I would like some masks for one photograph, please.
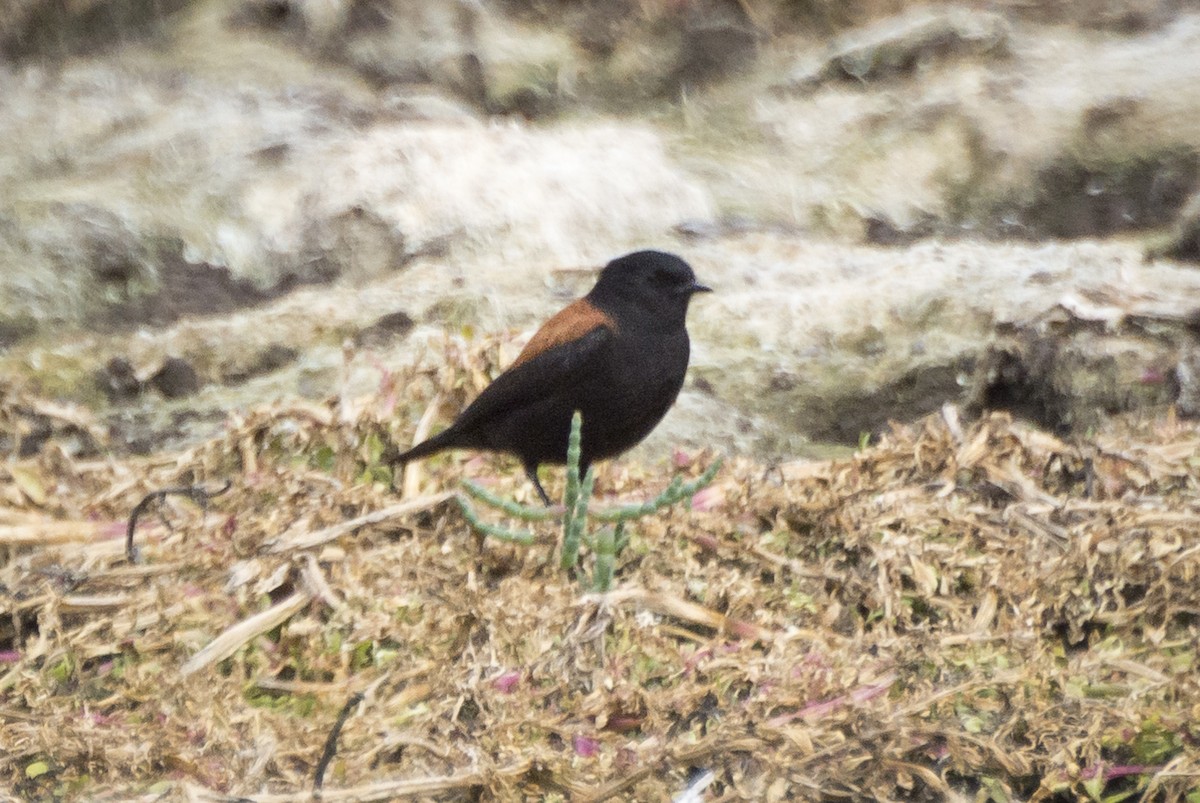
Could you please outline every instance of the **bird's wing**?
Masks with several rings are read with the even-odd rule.
[[[613,319],[585,298],[581,298],[564,308],[544,324],[530,340],[509,369],[520,365],[556,346],[572,342],[586,335],[598,327],[602,327],[615,332],[617,327]]]
[[[590,365],[615,335],[613,328],[598,322],[591,328],[569,339],[554,337],[553,332],[543,338],[542,350],[531,353],[528,345],[513,365],[493,381],[460,415],[452,427],[457,431],[466,434],[485,424],[495,416],[554,395],[559,389],[576,383],[588,374]],[[530,345],[544,335],[555,319],[551,319],[535,336]]]

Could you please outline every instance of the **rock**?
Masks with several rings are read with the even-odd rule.
[[[489,91],[486,83],[483,47],[479,37],[483,4],[466,0],[349,0],[330,2],[322,0],[242,0],[234,4],[228,19],[234,28],[251,27],[275,33],[310,51],[313,56],[347,65],[378,85],[432,85],[470,102],[480,111],[488,109]]]
[[[0,350],[13,345],[35,334],[38,328],[38,321],[31,316],[14,310],[3,310],[0,315],[0,337]]]
[[[405,311],[397,311],[381,317],[360,331],[355,338],[356,345],[363,347],[377,347],[385,345],[391,341],[402,337],[409,333],[415,325],[415,321]]]
[[[1200,16],[1181,13],[1169,25],[1133,36],[1084,36],[1075,31],[1026,24],[1007,26],[997,50],[963,48],[950,58],[908,51],[903,59],[882,58],[875,50],[898,21],[929,20],[951,12],[930,7],[844,34],[845,52],[798,51],[814,60],[769,84],[777,91],[757,94],[739,126],[725,122],[732,147],[711,161],[711,173],[735,195],[737,186],[754,186],[758,218],[790,219],[823,233],[857,238],[867,224],[886,239],[895,233],[864,221],[890,222],[903,232],[910,223],[930,218],[941,236],[1074,237],[1153,228],[1169,222],[1193,190],[1194,156],[1200,149],[1195,127],[1187,124],[1200,110],[1195,54]],[[758,79],[771,82],[768,66],[783,48],[765,45]],[[704,110],[703,119],[728,120],[733,109]],[[754,136],[762,136],[767,144],[755,149]],[[908,69],[888,72],[889,63]]]
[[[781,87],[795,91],[809,91],[831,81],[864,84],[910,74],[929,61],[965,56],[1002,55],[1007,54],[1010,31],[1007,21],[998,14],[951,6],[921,8],[843,35],[820,61],[797,66]]]
[[[1182,261],[1200,263],[1200,193],[1196,193],[1188,202],[1180,212],[1168,242],[1160,246],[1148,249],[1147,255],[1149,258],[1160,257]]]
[[[1135,36],[1095,35],[936,5],[845,35],[834,50],[822,51],[821,31],[783,24],[808,12],[735,0],[446,3],[424,0],[208,0],[171,19],[168,43],[46,64],[32,59],[0,69],[0,180],[0,287],[5,319],[27,314],[41,329],[11,328],[0,371],[32,378],[51,395],[95,392],[94,372],[116,353],[158,377],[166,394],[206,391],[182,406],[146,393],[136,408],[204,407],[204,415],[255,405],[265,393],[375,393],[384,374],[428,358],[436,344],[530,330],[590,284],[591,269],[625,250],[648,246],[679,250],[717,290],[689,315],[695,349],[687,397],[663,434],[776,455],[795,454],[813,437],[850,442],[894,417],[912,417],[958,395],[961,373],[978,379],[980,406],[1014,406],[1052,426],[1075,427],[1095,410],[1161,402],[1174,378],[1190,381],[1186,361],[1143,338],[1119,316],[1070,329],[1037,323],[1024,339],[996,323],[1031,321],[1065,295],[1117,288],[1129,299],[1196,297],[1200,273],[1171,264],[1144,265],[1129,243],[979,243],[962,233],[1078,236],[1155,225],[1171,216],[1195,179],[1198,15],[1183,13],[1161,29]],[[764,92],[805,48],[824,58],[799,92]],[[853,0],[815,8],[841,28],[899,5]],[[135,391],[125,368],[110,365],[99,378],[115,399]],[[583,112],[530,125],[499,110],[537,118],[575,105]],[[379,353],[342,352],[342,343],[356,334]],[[162,359],[169,353],[184,361],[174,382]],[[76,10],[118,0],[85,0]]]
[[[135,397],[142,392],[142,384],[136,374],[134,366],[127,358],[120,356],[114,356],[96,374],[96,381],[110,402],[124,401]]]
[[[1193,344],[1182,352],[1175,370],[1175,376],[1178,386],[1177,406],[1180,413],[1186,417],[1196,418],[1200,416],[1200,345]]]
[[[1003,5],[1021,19],[1045,23],[1074,25],[1087,29],[1103,30],[1131,34],[1153,29],[1169,23],[1180,11],[1178,3],[1173,0],[1056,0],[1050,2],[1028,3],[1017,0]]]
[[[979,359],[966,394],[965,413],[973,417],[990,410],[1006,410],[1057,433],[1067,433],[1098,425],[1104,416],[1169,404],[1179,391],[1168,379],[1175,354],[1166,333],[1173,331],[1179,337],[1182,319],[1171,315],[1129,315],[1117,312],[1110,317],[1083,316],[1061,305],[1034,320],[1022,324],[989,345]]]
[[[299,359],[301,353],[297,348],[278,343],[272,343],[265,348],[253,354],[246,363],[232,371],[223,375],[222,380],[228,384],[236,384],[244,382],[254,377],[269,374],[279,370],[293,363]]]
[[[877,214],[864,217],[864,241],[871,244],[889,246],[902,246],[930,236],[935,232],[935,222],[933,216],[925,215],[913,222],[905,225],[896,224],[885,215]]]
[[[13,0],[6,3],[0,15],[0,52],[6,59],[19,60],[39,58],[59,59],[74,55],[88,54],[123,46],[135,41],[163,34],[168,29],[166,22],[170,15],[189,5],[187,0],[92,0],[76,3],[64,3],[59,0]]]
[[[299,286],[346,277],[363,282],[407,267],[417,257],[483,248],[505,252],[511,259],[532,258],[570,264],[650,241],[683,219],[708,217],[712,210],[707,192],[672,161],[665,138],[650,126],[619,122],[577,122],[554,129],[485,124],[469,117],[414,120],[382,111],[356,94],[301,84],[284,93],[251,83],[244,87],[164,75],[136,76],[112,64],[87,63],[20,79],[0,73],[0,132],[7,138],[2,178],[20,188],[0,197],[0,297],[35,320],[121,329],[146,323],[166,324],[182,316],[219,314],[277,297]],[[62,180],[73,184],[71,203],[47,201]],[[41,161],[58,152],[76,154],[47,174]],[[51,115],[42,99],[59,98]],[[120,182],[94,177],[120,175]]]
[[[745,14],[744,7],[739,4],[713,2],[691,3],[685,18],[679,62],[671,78],[673,88],[698,87],[723,78],[750,65],[756,56],[760,34]]]
[[[1175,368],[1174,375],[1178,386],[1177,407],[1182,415],[1193,418],[1200,417],[1200,307],[1191,313],[1186,320],[1187,333],[1180,348],[1179,358]]]
[[[144,291],[121,302],[112,304],[103,311],[103,322],[113,329],[125,329],[143,324],[168,325],[188,316],[207,316],[227,313],[266,302],[291,290],[295,285],[303,283],[288,275],[283,276],[276,286],[263,289],[251,281],[234,277],[226,267],[204,263],[191,263],[183,258],[181,244],[177,241],[162,242],[156,259],[158,279],[151,290]]]
[[[904,422],[912,421],[937,410],[947,401],[957,401],[961,396],[962,390],[959,380],[962,375],[970,372],[973,361],[968,355],[950,362],[919,365],[877,389],[862,388],[858,392],[813,400],[806,411],[806,434],[818,441],[852,445],[858,444],[864,435],[874,435],[885,430],[891,421]]]
[[[1005,410],[1052,431],[1061,432],[1069,430],[1074,418],[1070,410],[1072,399],[1069,388],[1058,373],[1060,366],[1060,344],[1053,339],[1031,337],[1023,341],[991,345],[984,352],[978,363],[966,401],[965,412],[971,417],[977,417],[990,410]]]
[[[1183,318],[1200,296],[1200,272],[1177,266],[1144,264],[1139,249],[1128,244],[1068,243],[1025,244],[927,240],[904,248],[828,246],[809,237],[744,232],[721,239],[690,242],[683,251],[715,293],[697,301],[688,316],[694,354],[690,375],[693,389],[702,381],[722,403],[757,420],[750,446],[758,455],[820,454],[820,443],[855,444],[863,433],[875,434],[893,420],[906,423],[950,401],[980,411],[1007,408],[1052,429],[1076,432],[1112,413],[1169,404],[1174,398],[1174,371]],[[710,421],[705,434],[718,442],[725,435]],[[723,428],[730,438],[741,437],[729,422]]]
[[[1037,171],[1031,186],[1015,190],[1023,199],[997,202],[994,217],[1010,219],[1017,227],[1012,231],[1027,237],[1095,237],[1122,231],[1143,229],[1166,225],[1174,220],[1188,198],[1200,185],[1200,154],[1189,144],[1180,145],[1147,151],[1122,154],[1080,156],[1069,152],[1056,157]],[[1186,235],[1180,239],[1181,250],[1186,251]]]
[[[168,399],[178,399],[195,394],[203,385],[197,372],[189,362],[181,358],[175,357],[168,357],[164,362],[161,368],[148,380],[148,384]]]

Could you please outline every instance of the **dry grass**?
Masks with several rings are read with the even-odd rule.
[[[351,711],[324,782],[323,799],[670,799],[697,769],[714,771],[708,799],[1085,799],[1135,790],[1157,799],[1200,796],[1200,679],[1196,655],[1200,610],[1200,429],[1165,416],[1069,444],[999,415],[961,426],[952,411],[900,429],[848,460],[768,467],[735,460],[693,508],[642,521],[620,563],[613,594],[588,597],[549,560],[553,533],[531,550],[478,540],[443,493],[462,471],[487,475],[491,460],[432,461],[425,494],[403,501],[372,482],[382,421],[405,419],[437,391],[461,396],[489,372],[492,351],[457,355],[455,368],[403,377],[400,415],[380,401],[255,410],[231,419],[226,436],[183,453],[140,459],[73,460],[51,442],[36,460],[9,461],[0,472],[0,776],[15,798],[308,800],[327,736],[351,694],[365,695]],[[138,529],[141,563],[126,562],[122,539],[127,513],[154,488],[229,479],[234,486],[204,512],[189,502],[167,503],[164,523],[148,515]],[[623,464],[601,473],[601,493],[640,498],[658,490],[666,479]],[[10,429],[27,425],[35,407],[11,390],[0,416]],[[492,485],[528,495],[517,471],[503,468]],[[676,455],[685,472],[698,472],[708,457]]]

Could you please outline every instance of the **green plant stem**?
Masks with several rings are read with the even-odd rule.
[[[501,498],[467,479],[462,484],[467,494],[513,518],[533,522],[561,519],[563,529],[560,565],[565,570],[574,569],[579,562],[581,544],[587,544],[594,554],[593,589],[606,592],[611,586],[618,556],[628,542],[625,522],[649,515],[694,495],[714,479],[722,464],[719,458],[700,476],[687,483],[678,476],[655,498],[644,503],[605,510],[589,510],[595,483],[595,471],[591,466],[580,480],[582,416],[577,410],[573,416],[568,440],[566,478],[563,507],[532,507]],[[467,498],[460,494],[457,498],[468,524],[483,534],[508,542],[529,545],[535,543],[536,537],[532,532],[512,530],[482,521]],[[587,535],[588,516],[600,521],[614,523],[616,527],[605,527],[592,538]]]
[[[580,543],[583,539],[586,532],[589,504],[593,491],[595,479],[594,469],[589,468],[575,501],[571,514],[564,522],[564,533],[561,563],[562,568],[567,569],[574,567],[578,561]]]
[[[591,516],[596,520],[610,523],[626,521],[650,515],[683,499],[692,497],[697,491],[711,483],[722,465],[722,460],[718,458],[701,476],[690,482],[684,483],[679,477],[675,478],[667,488],[655,498],[642,504],[592,511]]]
[[[615,528],[604,527],[597,535],[593,547],[595,562],[593,574],[593,590],[601,593],[606,592],[610,589],[614,575],[617,557],[628,541],[624,531],[625,522],[617,522]]]
[[[463,489],[470,495],[484,503],[499,510],[508,515],[528,522],[543,521],[559,518],[564,512],[560,509],[555,507],[533,506],[524,505],[516,501],[504,499],[492,493],[481,486],[469,480],[463,479],[462,484]]]
[[[490,536],[506,542],[531,545],[537,540],[533,532],[523,531],[514,531],[482,521],[468,501],[463,495],[457,495],[456,499],[468,524],[486,536]]]
[[[581,456],[581,440],[582,416],[577,410],[572,416],[571,427],[568,440],[564,504],[565,512],[563,524],[563,534],[560,561],[560,567],[567,571],[578,563],[580,539],[584,529],[580,516],[580,499],[586,500],[587,496],[582,496],[579,467]],[[588,477],[593,473],[589,468]]]

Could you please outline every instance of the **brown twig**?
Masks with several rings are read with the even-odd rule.
[[[167,488],[154,491],[148,494],[141,499],[131,512],[126,533],[126,557],[129,562],[136,562],[138,555],[134,545],[134,535],[138,519],[154,502],[160,502],[170,495],[184,496],[191,499],[205,510],[210,499],[225,493],[232,487],[232,482],[227,480],[224,486],[214,491],[210,491],[200,486],[183,486]]]
[[[313,789],[315,795],[319,794],[324,782],[324,776],[328,766],[336,754],[338,737],[353,708],[365,698],[362,692],[355,692],[347,701],[343,707],[327,738],[322,755],[315,769]]]
[[[454,496],[454,492],[445,492],[408,500],[331,526],[320,530],[295,533],[287,532],[268,545],[268,552],[276,553],[309,548],[327,543],[364,527],[383,523],[392,519],[431,509]]]

